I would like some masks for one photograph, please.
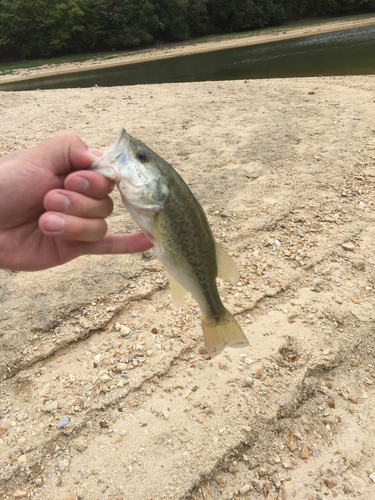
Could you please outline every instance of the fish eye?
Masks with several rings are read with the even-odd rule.
[[[148,161],[147,160],[147,155],[145,151],[143,150],[141,150],[136,153],[136,158],[142,162]]]

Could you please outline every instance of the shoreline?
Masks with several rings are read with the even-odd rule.
[[[323,25],[319,24],[294,28],[279,27],[280,32],[271,34],[265,33],[246,35],[237,38],[225,40],[202,42],[198,44],[169,46],[161,49],[157,48],[145,49],[132,53],[122,54],[114,57],[109,61],[105,59],[101,61],[91,59],[84,62],[78,62],[49,65],[32,68],[14,70],[14,75],[0,75],[0,84],[10,83],[44,77],[53,76],[91,70],[101,68],[107,68],[156,60],[232,48],[261,44],[302,37],[375,25],[375,14],[373,17],[359,20],[335,21],[329,22]]]

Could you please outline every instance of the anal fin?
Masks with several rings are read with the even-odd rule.
[[[217,277],[223,280],[232,284],[236,284],[239,280],[239,274],[237,266],[233,259],[229,255],[226,251],[215,242],[216,244],[215,248],[216,252],[217,265],[218,269],[218,273]]]

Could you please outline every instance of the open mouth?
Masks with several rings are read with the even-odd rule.
[[[95,171],[118,183],[122,180],[120,174],[121,169],[126,163],[128,160],[128,145],[130,137],[126,132],[125,129],[121,129],[115,142],[109,149],[105,151],[101,157],[100,157],[89,166],[87,169]],[[116,166],[112,165],[116,164]]]

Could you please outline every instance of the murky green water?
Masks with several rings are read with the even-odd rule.
[[[375,26],[355,29],[251,46],[210,52],[122,66],[113,68],[101,69],[56,76],[40,78],[12,84],[0,85],[0,90],[27,90],[57,88],[103,86],[117,86],[156,83],[202,81],[213,80],[248,79],[342,75],[375,74]]]

